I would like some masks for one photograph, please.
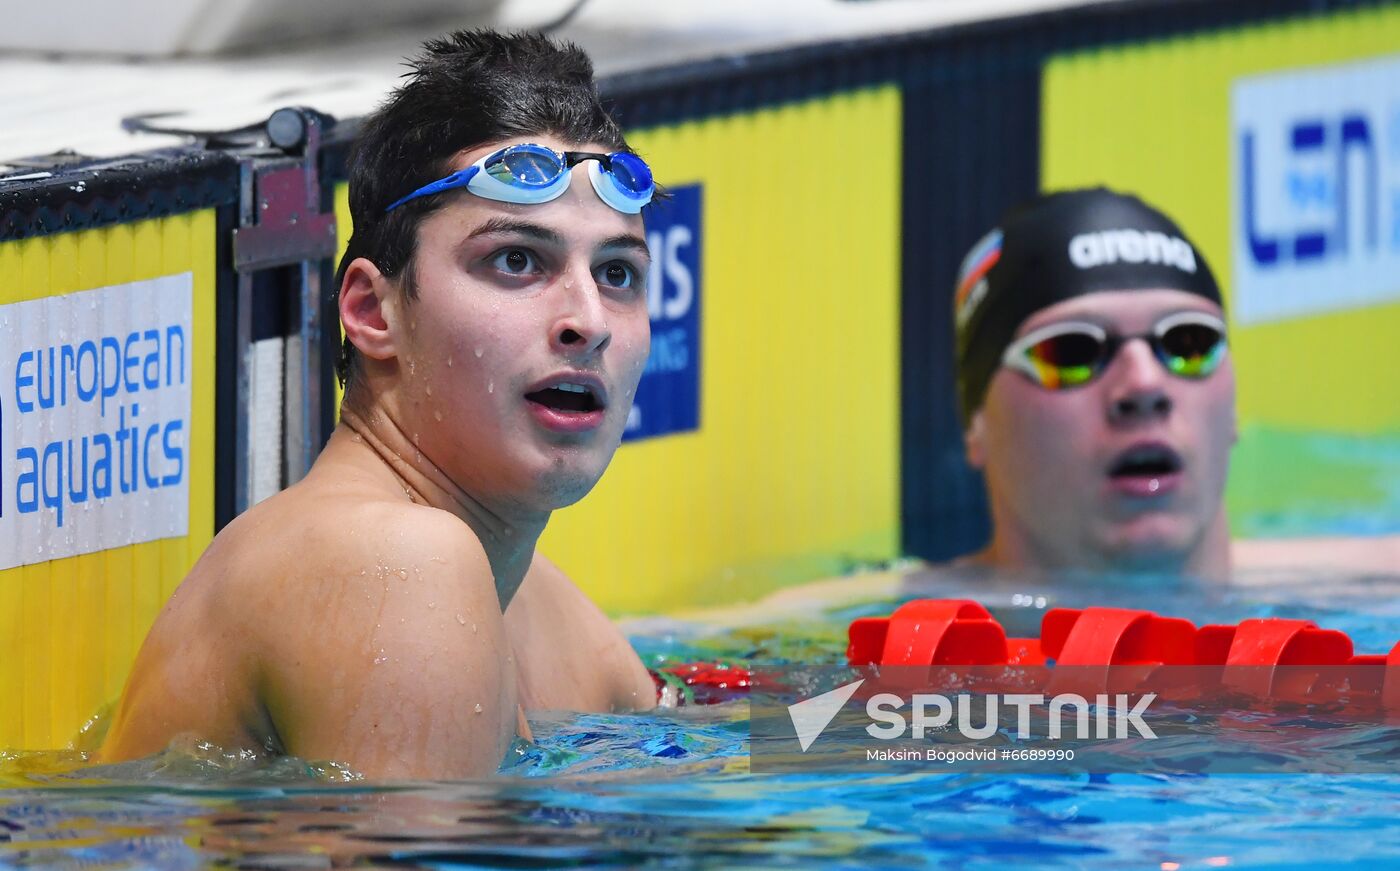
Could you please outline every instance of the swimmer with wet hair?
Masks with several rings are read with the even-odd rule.
[[[1137,198],[1100,188],[1050,193],[1016,209],[972,248],[963,263],[954,290],[958,398],[969,462],[985,474],[994,531],[988,547],[962,563],[1015,572],[1075,571],[1170,574],[1223,579],[1240,567],[1292,567],[1307,564],[1358,571],[1400,568],[1396,538],[1231,543],[1223,498],[1232,446],[1236,441],[1235,378],[1221,293],[1203,254],[1175,222]]]
[[[339,308],[346,339],[339,370],[347,382],[340,423],[305,479],[247,511],[222,530],[161,612],[138,657],[100,755],[106,762],[158,753],[182,735],[241,752],[339,761],[372,778],[458,778],[494,773],[516,735],[529,735],[522,709],[633,710],[654,705],[654,683],[623,636],[572,582],[535,550],[551,512],[578,501],[596,484],[618,446],[650,345],[645,280],[650,262],[640,212],[655,192],[650,172],[599,103],[589,59],[580,49],[535,35],[460,32],[427,43],[406,81],[366,123],[352,157],[349,197],[355,230],[339,269]]]

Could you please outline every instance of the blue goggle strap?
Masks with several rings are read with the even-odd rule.
[[[397,200],[388,206],[385,211],[391,211],[401,205],[415,199],[468,185],[471,180],[480,170],[478,163],[452,174],[444,178],[430,183]]]

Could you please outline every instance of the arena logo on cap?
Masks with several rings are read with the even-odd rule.
[[[1193,275],[1197,269],[1194,252],[1189,243],[1179,237],[1169,236],[1160,232],[1125,228],[1079,234],[1069,241],[1068,252],[1071,260],[1079,269],[1088,269],[1120,262],[1137,264],[1144,263],[1169,265]]]

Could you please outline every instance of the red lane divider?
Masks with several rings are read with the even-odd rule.
[[[725,663],[703,663],[689,663],[665,666],[651,672],[659,697],[665,700],[665,691],[668,685],[678,682],[689,689],[689,699],[678,695],[673,704],[715,704],[746,696],[753,684],[754,674],[748,669]]]
[[[1196,629],[1192,623],[1182,619],[1161,617],[1149,611],[1099,607],[1084,609],[1052,609],[1042,618],[1041,645],[1047,657],[1053,659],[1057,666],[1046,689],[1053,694],[1072,693],[1084,696],[1124,691],[1148,679],[1158,666],[1191,664]]]
[[[1353,652],[1351,639],[1340,631],[1319,628],[1311,621],[1276,618],[1266,619],[1247,619],[1237,626],[1210,625],[1200,628],[1196,646],[1196,657],[1199,664],[1258,665],[1335,665],[1350,664]]]
[[[1081,610],[1052,608],[1042,619],[1041,646],[1046,655],[1060,665],[1133,665],[1194,664],[1194,641],[1196,630],[1191,622],[1184,619],[1161,617],[1148,611],[1096,607]]]
[[[1107,682],[1110,666],[1135,666],[1115,671],[1120,680],[1144,680],[1162,666],[1212,666],[1206,673],[1218,674],[1219,689],[1294,701],[1316,701],[1367,694],[1379,697],[1387,707],[1400,708],[1400,642],[1386,655],[1355,655],[1351,639],[1343,632],[1318,627],[1313,621],[1272,618],[1243,620],[1240,624],[1196,626],[1189,620],[1161,616],[1150,611],[1099,607],[1050,610],[1043,616],[1039,638],[1007,638],[1003,629],[984,607],[971,599],[916,600],[902,605],[887,618],[859,618],[850,625],[847,657],[851,666],[1034,666],[1052,664],[1073,684],[1051,678],[1059,691],[1113,690]],[[1193,682],[1166,688],[1188,693],[1202,688]],[[1386,666],[1338,671],[1335,666]]]
[[[1174,684],[1155,670],[1164,666],[1210,666],[1219,672],[1219,689],[1291,701],[1330,701],[1340,697],[1375,696],[1388,708],[1400,709],[1400,642],[1386,654],[1354,654],[1352,640],[1343,632],[1318,627],[1313,621],[1275,618],[1243,620],[1240,624],[1195,626],[1191,621],[1142,610],[1098,607],[1046,611],[1038,638],[1010,638],[982,604],[966,599],[908,601],[888,617],[856,619],[849,626],[847,658],[850,665],[915,667],[913,671],[942,666],[1006,666],[1014,677],[1017,669],[1054,664],[1049,690],[1087,694],[1114,690],[1160,675],[1154,689],[1180,696],[1209,690],[1191,675]],[[660,693],[668,686],[683,685],[691,703],[712,704],[748,695],[758,675],[745,668],[723,663],[688,663],[666,666],[652,674]],[[779,676],[763,679],[778,688]],[[1367,667],[1337,670],[1336,666]]]
[[[1332,666],[1353,664],[1353,646],[1350,638],[1340,631],[1319,629],[1313,621],[1275,618],[1245,620],[1237,626],[1204,626],[1199,632],[1196,653],[1203,664],[1222,664],[1228,666],[1256,666],[1252,668],[1226,668],[1221,679],[1225,686],[1248,693],[1297,700],[1304,699],[1319,686],[1319,674],[1290,668],[1285,676],[1279,678],[1274,669],[1279,666]]]
[[[950,665],[1004,663],[1008,657],[1005,632],[982,605],[970,600],[915,600],[900,607],[889,618],[859,618],[852,623],[849,631],[848,660],[853,664],[914,665]]]
[[[1384,705],[1389,708],[1400,708],[1400,678],[1395,679],[1389,679],[1385,681],[1382,700]],[[1388,677],[1400,670],[1400,642],[1396,643],[1386,658],[1386,672]]]

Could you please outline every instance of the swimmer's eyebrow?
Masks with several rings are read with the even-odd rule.
[[[532,223],[504,217],[495,217],[487,220],[468,235],[468,240],[480,237],[495,235],[510,235],[523,236],[553,246],[563,247],[566,243],[565,239],[558,233],[546,227]],[[613,250],[620,249],[633,251],[649,259],[650,253],[645,239],[635,234],[625,233],[610,237],[598,244],[598,250]]]
[[[599,250],[612,250],[619,249],[628,250],[641,255],[650,260],[650,249],[645,239],[634,234],[620,234],[609,238],[600,243],[598,247]]]
[[[487,220],[468,235],[468,239],[491,235],[515,235],[524,236],[550,245],[561,246],[565,243],[563,237],[551,229],[533,223],[502,217],[496,217]]]

